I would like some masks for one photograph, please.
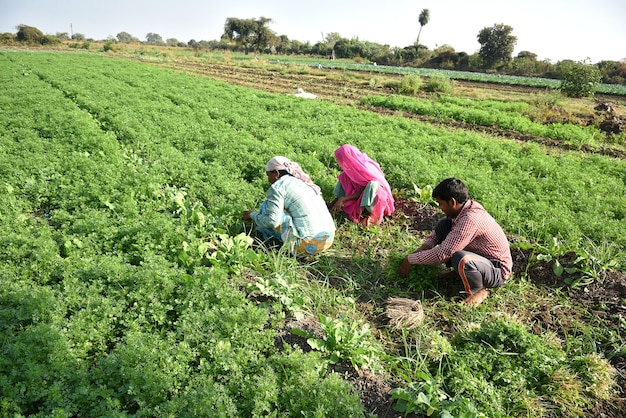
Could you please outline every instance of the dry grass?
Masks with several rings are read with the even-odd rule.
[[[406,298],[392,297],[387,301],[386,314],[389,319],[389,326],[393,328],[400,329],[404,328],[408,329],[412,329],[422,324],[424,320],[424,313],[421,302],[420,300],[414,300]]]

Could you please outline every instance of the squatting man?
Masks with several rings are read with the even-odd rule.
[[[476,306],[483,302],[489,295],[488,289],[501,286],[512,271],[512,260],[509,243],[503,230],[495,220],[480,203],[470,199],[467,187],[461,180],[454,178],[445,179],[433,190],[432,195],[445,216],[440,220],[421,246],[405,257],[399,268],[399,276],[406,279],[413,264],[431,265],[445,264],[454,270],[440,276],[461,278],[467,296],[463,302],[469,305]]]

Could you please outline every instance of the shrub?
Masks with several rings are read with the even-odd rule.
[[[398,89],[398,93],[405,95],[415,95],[419,90],[423,82],[422,77],[415,75],[407,75],[403,77]]]
[[[578,97],[593,96],[597,88],[601,82],[601,76],[600,72],[596,66],[590,65],[583,62],[579,62],[571,65],[565,72],[559,89],[564,92],[567,96],[574,97]]]
[[[114,41],[107,41],[103,46],[103,51],[106,52],[110,51],[115,52],[119,49]]]
[[[449,77],[447,77],[441,74],[432,74],[428,79],[425,84],[422,88],[425,91],[429,92],[450,93],[453,88],[452,82]]]

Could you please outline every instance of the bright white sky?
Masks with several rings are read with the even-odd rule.
[[[0,32],[17,33],[16,25],[23,24],[36,27],[48,35],[60,32],[81,33],[98,41],[125,31],[144,41],[147,33],[157,33],[164,39],[175,38],[186,43],[190,40],[217,40],[222,35],[226,19],[230,17],[246,19],[264,17],[273,19],[268,27],[278,35],[287,35],[290,40],[309,41],[313,44],[322,40],[322,34],[337,32],[343,37],[402,47],[415,43],[420,26],[417,18],[422,9],[430,9],[430,20],[420,34],[420,43],[432,50],[447,43],[457,51],[472,54],[480,49],[476,36],[484,28],[499,24],[510,25],[517,40],[514,56],[524,50],[536,53],[539,60],[548,59],[554,62],[565,59],[580,61],[589,59],[594,63],[604,60],[626,60],[626,0],[620,0],[381,0],[274,0],[270,1],[244,0],[0,0]]]

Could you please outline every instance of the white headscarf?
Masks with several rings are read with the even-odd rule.
[[[312,188],[317,194],[321,194],[321,190],[319,186],[312,182],[311,178],[305,173],[297,162],[294,162],[283,156],[276,156],[270,159],[266,165],[266,172],[284,170],[291,175],[302,181]]]

